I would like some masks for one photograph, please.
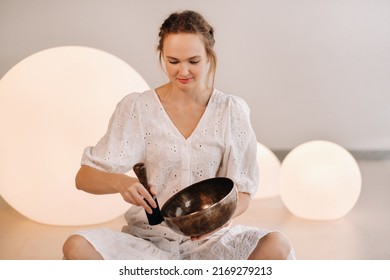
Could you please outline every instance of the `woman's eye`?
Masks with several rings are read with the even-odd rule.
[[[190,64],[196,64],[200,62],[199,60],[197,61],[190,61]]]
[[[178,64],[178,61],[169,61],[170,64]]]

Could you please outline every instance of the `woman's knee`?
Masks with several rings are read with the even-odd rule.
[[[272,241],[270,241],[273,245],[275,248],[275,250],[282,260],[283,259],[287,259],[292,249],[291,243],[290,242],[284,234],[280,232],[272,232],[267,235],[267,237]]]
[[[255,249],[250,256],[250,259],[275,259],[273,260],[282,259],[287,259],[292,249],[291,243],[290,242],[283,233],[279,232],[272,232],[267,234],[267,235],[260,239]]]
[[[83,259],[101,259],[100,255],[89,242],[88,240],[83,237],[79,235],[71,235],[65,242],[63,246],[63,249],[64,259],[70,260]]]
[[[78,249],[83,241],[82,239],[85,239],[81,236],[77,235],[72,235],[66,240],[63,246],[63,250],[64,258],[67,259],[74,259],[74,256],[79,249]]]

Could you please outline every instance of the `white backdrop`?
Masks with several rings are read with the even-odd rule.
[[[165,80],[158,64],[156,50],[158,28],[168,14],[179,9],[194,9],[204,14],[216,30],[216,44],[219,60],[216,85],[220,90],[240,96],[247,100],[252,110],[252,120],[259,142],[272,149],[290,149],[306,141],[319,139],[333,141],[348,149],[361,150],[390,150],[390,0],[246,0],[242,1],[228,0],[157,0],[84,0],[78,1],[46,0],[24,1],[0,0],[0,77],[20,60],[40,50],[63,45],[81,45],[104,50],[122,59],[137,70],[151,87],[157,86]]]

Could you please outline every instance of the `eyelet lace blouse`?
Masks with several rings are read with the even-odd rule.
[[[175,126],[165,111],[155,91],[150,90],[142,93],[132,93],[124,97],[118,104],[110,120],[107,132],[94,147],[87,147],[83,154],[81,164],[109,172],[128,173],[137,162],[144,162],[147,168],[148,180],[155,188],[160,207],[173,195],[185,187],[202,180],[220,176],[232,179],[238,191],[252,195],[256,192],[259,181],[259,171],[257,163],[257,140],[251,125],[249,107],[241,98],[214,90],[204,113],[193,133],[188,138],[184,137]],[[237,225],[225,227],[205,239],[194,242],[190,238],[178,234],[169,229],[164,222],[156,226],[149,226],[143,207],[131,206],[125,216],[127,223],[120,232],[107,229],[97,229],[76,232],[88,240],[105,259],[246,259],[256,246],[258,241],[270,231],[247,226]],[[288,258],[294,258],[293,251]]]

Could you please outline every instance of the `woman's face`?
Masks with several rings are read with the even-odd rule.
[[[208,58],[206,54],[204,43],[197,34],[180,33],[178,34],[169,34],[165,39],[163,45],[163,60],[164,60],[168,77],[172,84],[183,90],[188,90],[196,88],[205,89],[205,80],[209,67]]]

